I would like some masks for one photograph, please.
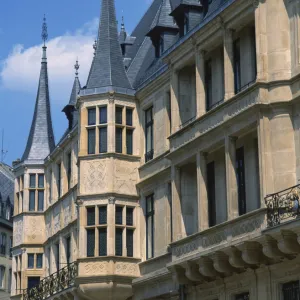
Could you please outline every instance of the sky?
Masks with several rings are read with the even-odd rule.
[[[85,85],[93,54],[93,43],[97,35],[101,0],[10,0],[1,2],[0,19],[0,155],[2,147],[1,138],[4,130],[4,162],[11,165],[13,161],[22,156],[25,148],[32,120],[36,98],[41,61],[42,49],[41,30],[44,13],[46,14],[49,38],[47,42],[48,68],[52,119],[56,143],[60,138],[67,126],[67,120],[61,109],[68,103],[75,75],[74,65],[78,56],[80,66],[79,75],[82,86]],[[124,17],[126,31],[130,34],[153,0],[115,0],[119,27],[121,23],[122,14]]]

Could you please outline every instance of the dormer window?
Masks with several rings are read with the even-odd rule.
[[[159,58],[162,54],[164,51],[164,38],[162,34],[160,35],[155,48],[157,49],[155,49],[156,51],[156,57]]]

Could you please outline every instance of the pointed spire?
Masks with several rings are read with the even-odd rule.
[[[85,90],[85,94],[94,93],[96,88],[100,91],[109,90],[109,91],[114,90],[129,92],[126,90],[133,90],[126,74],[119,42],[115,6],[114,0],[102,0],[102,4],[98,36],[96,54],[93,61],[87,83],[87,90]]]
[[[43,51],[40,74],[39,83],[36,101],[34,114],[30,131],[25,150],[22,159],[23,162],[30,161],[33,163],[41,163],[54,148],[55,144],[51,118],[50,103],[49,89],[48,80],[47,59],[46,52],[46,43],[48,36],[46,20],[44,15],[42,30],[42,38],[44,43],[43,47]]]
[[[121,30],[121,32],[125,32],[125,27],[124,20],[124,16],[122,16]]]
[[[124,19],[123,15],[122,17],[121,28],[119,36],[119,40],[120,44],[125,44],[125,42],[127,35],[125,28]]]

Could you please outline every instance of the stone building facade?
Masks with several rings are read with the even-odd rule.
[[[13,262],[12,299],[112,299],[116,300],[175,299],[231,300],[262,299],[286,300],[299,298],[300,245],[299,234],[299,143],[300,3],[296,0],[154,0],[130,36],[123,23],[118,34],[114,0],[102,0],[99,30],[94,57],[86,85],[81,87],[78,77],[78,63],[70,101],[63,110],[70,123],[62,139],[55,146],[51,122],[46,49],[44,45],[37,101],[32,125],[24,155],[13,167],[16,175]]]
[[[13,222],[12,218],[13,214],[14,184],[14,176],[12,168],[4,163],[0,161],[0,299],[6,300],[10,299],[12,276],[12,252],[11,252],[13,244]]]

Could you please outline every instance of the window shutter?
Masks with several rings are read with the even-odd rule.
[[[87,232],[87,257],[94,257],[95,253],[94,254],[95,250],[95,230],[93,229],[88,229]]]
[[[118,256],[122,256],[123,252],[122,250],[123,246],[122,237],[123,229],[119,228],[116,229],[115,240],[115,255]]]
[[[129,257],[133,257],[133,237],[134,231],[129,229],[127,229],[126,234],[126,239],[127,255]]]
[[[107,229],[105,228],[100,228],[99,231],[99,256],[106,256],[107,254]]]
[[[99,129],[99,135],[100,135],[99,140],[100,146],[99,144],[99,149],[100,153],[106,153],[107,151],[107,127],[103,127]]]
[[[116,152],[118,153],[122,153],[122,130],[124,129],[120,128],[116,128]]]
[[[107,208],[106,206],[103,206],[99,207],[99,224],[107,224]]]
[[[126,132],[126,142],[127,154],[132,155],[133,153],[133,130],[127,129]]]

